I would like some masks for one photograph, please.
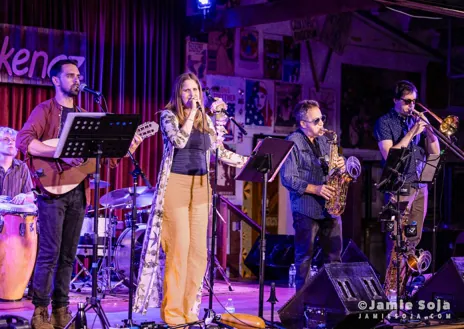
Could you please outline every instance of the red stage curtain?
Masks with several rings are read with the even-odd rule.
[[[167,103],[175,77],[184,70],[184,41],[185,1],[178,0],[3,0],[0,3],[0,23],[84,32],[87,36],[86,76],[85,81],[91,88],[101,91],[106,98],[110,112],[122,114],[137,113],[142,115],[142,122],[149,121],[159,122],[159,117],[156,113]],[[0,125],[20,129],[34,107],[41,102],[52,97],[54,93],[52,87],[0,83]],[[145,140],[135,156],[152,184],[156,183],[162,151],[161,132],[154,137]],[[112,171],[109,177],[102,171],[103,178],[111,183],[111,190],[132,186],[132,178],[130,173],[133,168],[130,159],[124,159],[117,169]],[[81,95],[82,106],[89,111],[99,111],[90,94]],[[141,180],[139,185],[145,185]]]

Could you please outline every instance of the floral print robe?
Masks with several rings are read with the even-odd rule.
[[[162,161],[155,192],[144,238],[140,262],[138,283],[135,295],[133,310],[135,312],[145,314],[149,307],[160,307],[162,302],[163,284],[164,277],[161,264],[163,254],[161,248],[161,231],[163,216],[164,196],[166,191],[173,160],[174,148],[184,148],[190,136],[179,127],[179,122],[174,113],[170,110],[165,109],[161,113],[160,125],[164,144],[163,155]],[[229,165],[237,167],[242,167],[248,158],[225,149],[223,145],[220,141],[220,131],[217,136],[210,136],[211,140],[211,146],[207,154],[207,158],[210,159],[211,152],[218,148],[218,156],[221,161]],[[197,297],[197,302],[195,305],[195,310],[198,314],[201,301],[202,288],[201,284]],[[223,127],[218,126],[217,131],[209,116],[206,116],[209,128],[217,132]],[[209,170],[209,160],[208,162],[208,172]]]

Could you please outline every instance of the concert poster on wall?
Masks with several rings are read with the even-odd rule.
[[[236,54],[235,75],[239,76],[257,78],[262,78],[263,76],[262,53],[260,37],[259,31],[247,28],[236,29],[236,40],[237,40],[235,48]]]
[[[230,75],[234,75],[234,38],[235,30],[231,29],[226,29],[222,31],[217,31],[209,32],[208,37],[208,74]]]
[[[237,77],[233,77],[217,75],[207,75],[206,80],[206,87],[208,87],[212,96],[223,99],[227,106],[227,113],[229,117],[234,117],[237,123],[244,126],[245,110],[245,79]],[[244,140],[239,130],[231,120],[228,120],[227,124],[225,127],[228,132],[224,137],[224,144],[240,143]]]
[[[294,83],[299,81],[300,73],[300,58],[301,48],[300,44],[294,41],[293,37],[288,36],[284,36],[283,39],[283,81],[290,82]]]
[[[246,79],[246,89],[245,94],[246,98],[245,113],[245,125],[251,127],[273,127],[274,111],[274,81],[268,80],[250,80]]]
[[[282,40],[264,39],[263,45],[264,49],[263,59],[264,71],[264,78],[278,80],[282,80],[282,65],[283,45]]]
[[[197,42],[190,41],[187,37],[186,44],[186,70],[191,72],[197,75],[200,81],[200,82],[204,83],[205,81],[207,70],[207,51],[208,45],[207,43]]]
[[[275,82],[275,106],[276,110],[274,132],[277,133],[288,133],[293,132],[296,128],[296,122],[293,115],[293,110],[296,105],[302,98],[302,86],[299,84],[295,84],[283,82]]]

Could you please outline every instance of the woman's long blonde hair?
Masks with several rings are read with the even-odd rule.
[[[203,91],[199,80],[197,76],[191,72],[187,72],[180,75],[176,80],[169,103],[165,107],[170,110],[175,114],[179,121],[180,127],[184,124],[187,119],[187,116],[184,110],[181,95],[183,83],[187,80],[194,80],[197,85],[200,92],[200,98],[199,100],[200,104],[203,104]],[[194,119],[193,127],[201,132],[207,132],[212,135],[215,133],[209,128],[206,116],[203,121],[202,111],[197,111],[196,115]]]

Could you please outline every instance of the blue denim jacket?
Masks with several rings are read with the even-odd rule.
[[[290,154],[284,163],[280,171],[281,181],[284,186],[289,190],[290,194],[292,213],[299,213],[313,219],[336,218],[330,214],[325,210],[325,199],[317,195],[305,193],[305,190],[308,184],[321,185],[325,183],[327,179],[321,165],[321,160],[313,152],[302,132],[298,130],[285,138],[294,142],[294,146]],[[330,145],[326,136],[321,136],[317,138],[322,156],[329,156],[330,149]]]

